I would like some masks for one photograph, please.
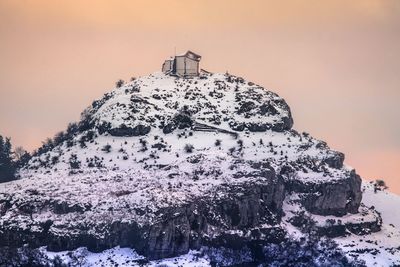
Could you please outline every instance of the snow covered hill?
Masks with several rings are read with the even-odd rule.
[[[326,143],[292,129],[293,121],[289,107],[282,98],[260,86],[234,75],[203,73],[197,77],[185,79],[160,73],[156,73],[135,80],[109,92],[85,110],[79,123],[70,125],[66,131],[58,134],[53,141],[45,144],[20,172],[21,179],[0,185],[0,246],[22,246],[27,243],[32,247],[46,246],[48,251],[64,251],[85,247],[101,256],[103,251],[119,246],[124,248],[112,250],[126,254],[125,248],[130,248],[147,259],[155,260],[183,255],[192,250],[201,261],[210,263],[222,258],[214,255],[228,254],[222,264],[246,262],[271,262],[278,260],[287,246],[291,247],[287,258],[298,260],[299,251],[312,250],[316,257],[301,256],[318,265],[328,264],[324,260],[352,265],[361,264],[357,259],[369,261],[371,256],[386,263],[398,263],[400,242],[396,228],[390,229],[391,237],[378,249],[355,249],[349,242],[358,238],[368,243],[369,235],[380,241],[388,232],[384,214],[383,226],[379,210],[370,207],[377,199],[367,194],[362,205],[361,179],[352,168],[344,164],[344,155],[329,148]],[[338,249],[330,242],[332,238],[340,244]],[[332,254],[326,254],[328,246]]]

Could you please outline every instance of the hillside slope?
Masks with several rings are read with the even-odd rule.
[[[251,255],[241,261],[268,261],[268,249],[279,250],[282,244],[290,244],[300,250],[309,245],[299,240],[304,237],[317,247],[332,245],[310,237],[345,238],[350,235],[365,236],[380,232],[382,227],[381,215],[369,206],[361,205],[361,179],[352,168],[344,165],[344,154],[330,149],[326,143],[292,129],[293,121],[289,107],[282,98],[260,86],[233,75],[203,73],[198,77],[186,79],[155,73],[114,89],[84,111],[80,122],[69,126],[65,132],[58,134],[54,141],[42,148],[20,172],[21,179],[0,185],[0,246],[21,246],[26,243],[33,247],[47,246],[50,251],[73,250],[83,246],[96,253],[118,246],[132,248],[149,259],[173,257],[206,247],[238,250]],[[387,244],[394,254],[385,256],[389,262],[395,262],[399,255],[396,242]],[[333,255],[322,255],[338,261],[346,260]],[[358,253],[371,255],[371,250]],[[348,255],[351,262],[356,258]]]

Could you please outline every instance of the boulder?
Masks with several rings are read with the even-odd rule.
[[[150,126],[142,125],[141,124],[137,125],[134,127],[129,127],[124,124],[117,128],[112,128],[108,129],[108,133],[112,135],[113,136],[117,136],[122,137],[122,136],[126,137],[137,136],[142,136],[147,134],[150,132],[151,128]]]

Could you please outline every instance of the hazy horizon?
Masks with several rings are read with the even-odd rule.
[[[66,128],[68,123],[78,120],[81,111],[114,87],[115,80],[121,79],[128,80],[132,76],[142,76],[160,70],[163,60],[177,52],[192,50],[202,55],[201,67],[214,72],[229,72],[259,84],[283,97],[291,108],[296,130],[308,132],[316,138],[326,141],[330,147],[346,153],[346,163],[354,167],[364,179],[385,179],[393,192],[400,193],[400,107],[398,103],[400,99],[400,1],[238,1],[233,4],[229,1],[99,1],[95,3],[82,1],[16,1],[0,0],[0,135],[11,137],[14,146],[21,146],[31,151],[39,146],[45,139]]]

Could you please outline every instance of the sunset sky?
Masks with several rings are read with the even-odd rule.
[[[344,152],[347,164],[353,166],[366,179],[383,178],[394,192],[400,192],[400,0],[308,1],[218,1],[214,0],[198,1],[82,1],[0,0],[0,134],[12,137],[13,145],[21,145],[30,151],[38,147],[46,137],[52,137],[57,131],[64,130],[69,122],[78,121],[80,112],[94,100],[113,88],[115,81],[159,71],[163,60],[177,52],[192,50],[203,56],[201,67],[213,72],[229,72],[260,84],[284,97],[291,107],[295,122],[295,129],[308,132],[320,139],[327,141],[331,148]]]

